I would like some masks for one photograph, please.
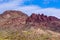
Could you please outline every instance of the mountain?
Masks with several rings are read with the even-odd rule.
[[[28,17],[26,21],[28,25],[31,25],[35,27],[33,28],[41,28],[51,30],[56,32],[60,32],[60,19],[56,18],[58,17],[51,16],[47,16],[43,14],[35,14],[33,13],[32,15]]]
[[[22,27],[25,23],[26,21],[24,20],[26,20],[28,16],[22,12],[20,11],[16,11],[8,10],[10,11],[6,11],[1,14],[0,15],[0,28],[2,29],[6,29],[7,27],[7,29],[12,28],[12,29],[18,27],[20,28],[20,25]],[[15,27],[15,26],[16,26],[17,27]],[[10,28],[8,28],[8,27],[9,27]]]
[[[6,37],[8,39],[6,40],[10,39],[9,40],[59,40],[60,38],[60,19],[56,18],[58,17],[53,16],[49,16],[42,14],[38,14],[32,13],[31,16],[29,16],[26,14],[20,11],[13,10],[10,10],[6,11],[1,14],[0,15],[0,37],[1,35],[0,39],[5,40]],[[18,35],[17,36],[17,34],[18,34]],[[8,36],[9,35],[11,36]],[[30,35],[30,36],[29,37],[29,35]],[[16,36],[18,37],[15,37]],[[27,37],[28,37],[28,38],[27,39]],[[38,38],[37,39],[37,37],[38,37]],[[29,38],[30,38],[31,39],[29,39]],[[55,39],[55,38],[56,38],[57,39]]]

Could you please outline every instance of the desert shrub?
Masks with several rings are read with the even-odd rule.
[[[36,31],[35,30],[29,31],[31,30],[27,31],[12,31],[8,30],[10,31],[3,30],[1,31],[0,32],[0,40],[60,40],[58,37],[52,37],[52,35],[50,34],[42,34],[36,33]]]

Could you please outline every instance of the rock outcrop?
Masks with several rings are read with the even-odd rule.
[[[27,17],[29,17],[27,15],[20,11],[10,10],[3,12],[3,14],[0,14],[0,29],[14,29],[14,31],[17,27],[18,30],[20,27],[20,29],[25,25]]]
[[[47,16],[43,14],[35,14],[33,13],[32,15],[28,17],[26,21],[27,23],[29,28],[30,28],[29,25],[33,26],[35,28],[41,28],[50,30],[55,31],[59,31],[60,33],[59,29],[60,31],[60,19],[57,18],[53,16]]]
[[[53,16],[47,16],[43,14],[37,14],[33,13],[31,14],[33,15],[29,16],[20,11],[10,10],[3,12],[3,14],[0,14],[0,30],[3,29],[7,29],[12,30],[10,29],[16,30],[29,29],[32,27],[37,29],[38,28],[42,28],[43,29],[55,31],[60,32],[60,19],[57,18]]]
[[[53,16],[47,16],[43,14],[39,15],[41,14],[34,14],[34,13],[29,17],[27,18],[27,22],[40,22],[38,23],[43,22],[55,21],[59,20],[59,19]]]

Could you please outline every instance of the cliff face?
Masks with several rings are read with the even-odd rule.
[[[3,14],[0,14],[0,29],[15,29],[13,30],[17,29],[21,29],[24,25],[26,22],[26,20],[28,16],[22,12],[20,11],[16,11],[11,10],[3,12]]]
[[[57,18],[53,16],[47,16],[43,14],[35,14],[33,13],[32,15],[28,17],[26,21],[28,26],[29,26],[29,25],[34,27],[35,28],[40,28],[50,30],[60,32],[60,19]]]
[[[60,32],[60,19],[57,18],[53,16],[47,16],[43,14],[37,14],[33,13],[31,14],[33,15],[29,16],[20,11],[16,11],[11,10],[3,12],[3,14],[0,14],[0,30],[3,29],[7,29],[11,30],[9,29],[16,30],[29,29],[32,27],[36,29],[40,28],[48,30],[57,31],[55,32]]]
[[[43,22],[55,21],[59,20],[59,19],[53,16],[47,16],[43,14],[39,15],[41,14],[34,14],[34,13],[29,17],[28,17],[27,21],[30,22],[40,22],[38,23]]]

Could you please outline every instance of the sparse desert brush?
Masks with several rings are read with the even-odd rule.
[[[35,30],[23,31],[24,30],[20,31],[9,31],[11,30],[7,31],[6,30],[0,31],[0,40],[59,40],[60,38],[58,37],[53,37],[52,34],[48,34],[48,31],[47,33],[38,33],[40,32],[42,31],[37,32],[39,31],[37,29]],[[43,31],[45,30],[41,30]]]

